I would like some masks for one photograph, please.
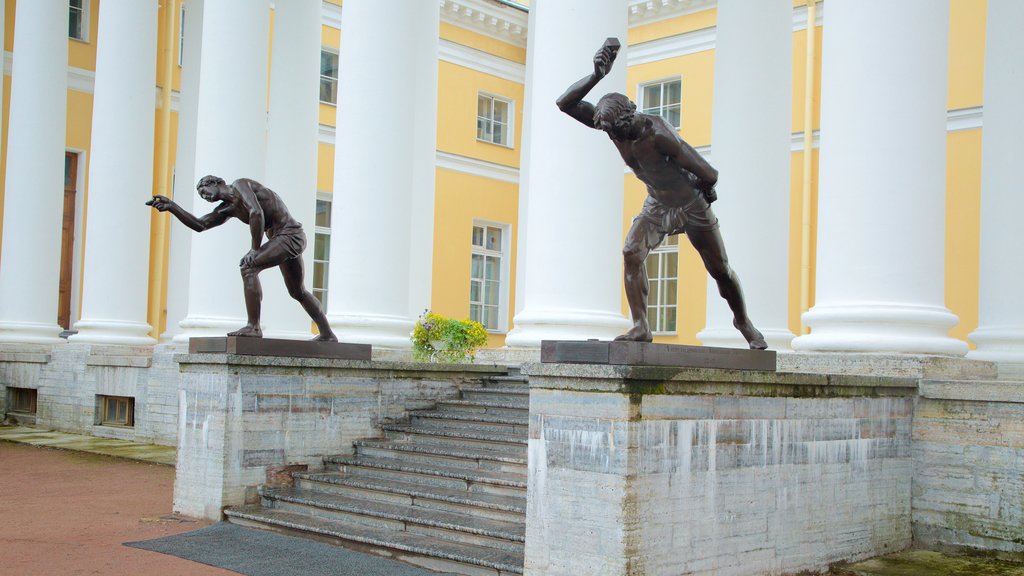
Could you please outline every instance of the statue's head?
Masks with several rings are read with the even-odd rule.
[[[201,197],[209,202],[214,202],[217,196],[217,192],[221,186],[226,186],[226,181],[219,177],[211,175],[207,175],[200,179],[197,185],[197,191]]]
[[[624,95],[619,93],[609,93],[602,97],[595,106],[594,123],[595,128],[602,130],[614,138],[623,138],[627,136],[634,119],[636,108],[635,104]]]

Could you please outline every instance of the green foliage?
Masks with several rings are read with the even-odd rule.
[[[456,320],[425,310],[415,324],[411,337],[413,344],[413,356],[416,361],[457,363],[462,362],[472,362],[478,349],[487,343],[487,331],[479,322],[468,320]]]

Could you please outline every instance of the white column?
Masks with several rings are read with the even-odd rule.
[[[293,217],[302,223],[308,245],[302,256],[306,271],[305,286],[310,289],[314,248],[318,134],[319,124],[319,84],[320,40],[322,0],[288,0],[276,2],[272,48],[266,177],[264,183],[281,197]],[[261,276],[264,293],[262,319],[265,337],[310,338],[311,321],[298,302],[289,296],[280,273],[273,269]]]
[[[204,2],[194,175],[197,180],[207,174],[219,175],[229,183],[240,177],[263,180],[266,154],[267,84],[269,37],[269,5],[267,0],[209,0]],[[178,338],[201,336],[221,336],[244,325],[245,321],[243,290],[238,262],[251,247],[248,227],[233,219],[219,228],[193,235],[190,258],[188,315],[181,323],[184,332]],[[216,207],[194,197],[194,213],[201,216]]]
[[[631,324],[621,314],[624,163],[605,134],[589,129],[560,111],[554,101],[572,84],[593,71],[593,57],[607,37],[617,37],[623,45],[610,73],[586,98],[594,104],[605,92],[625,92],[628,12],[625,0],[598,2],[582,0],[540,0],[531,4],[529,17],[530,41],[528,45],[520,201],[520,234],[518,292],[524,295],[506,344],[515,347],[537,347],[544,339],[610,339],[626,331]]]
[[[1024,191],[1021,186],[1019,164],[1024,152],[1024,110],[1020,107],[1024,99],[1024,36],[1020,32],[1020,23],[1024,21],[1024,3],[1014,0],[988,0],[984,92],[984,125],[982,137],[982,169],[979,326],[969,337],[978,347],[968,357],[1014,364],[1017,372],[1024,368],[1024,309],[1020,296],[1024,278],[1024,233],[1019,218],[1024,212]]]
[[[182,61],[173,190],[173,199],[185,209],[192,212],[196,196],[195,153],[203,13],[204,0],[188,0],[184,4]],[[161,335],[161,340],[187,341],[180,324],[188,313],[189,271],[193,231],[182,225],[168,214],[170,239],[169,244],[167,287],[167,320],[165,333]]]
[[[16,18],[8,136],[2,250],[0,257],[0,341],[39,342],[61,342],[57,335],[63,330],[56,324],[58,301],[66,116],[68,4],[66,0],[35,0],[19,3]]]
[[[830,0],[823,48],[821,154],[815,306],[803,316],[812,333],[793,340],[795,350],[924,353],[964,355],[967,344],[946,334],[959,320],[944,305],[944,247],[946,111],[949,10],[949,0],[906,0],[894,3],[883,0]]]
[[[88,206],[83,279],[82,318],[74,326],[80,333],[69,338],[75,341],[110,344],[147,345],[155,341],[147,335],[151,329],[147,321],[150,208],[142,204],[149,197],[147,185],[141,191],[130,183],[152,183],[153,176],[154,123],[153,82],[156,72],[157,0],[105,0],[100,6],[93,113]]]
[[[770,349],[788,349],[794,335],[788,328],[788,292],[792,81],[792,31],[793,3],[789,0],[719,0],[717,14],[711,164],[719,171],[718,200],[712,207],[719,219],[730,263],[742,284],[749,317],[764,335]],[[732,325],[733,315],[714,281],[708,278],[707,326],[697,336],[705,345],[746,348],[749,344]]]
[[[411,347],[409,335],[416,317],[429,305],[436,146],[437,64],[439,13],[437,2],[402,0],[383,4],[376,0],[346,0],[342,16],[342,34],[339,59],[339,83],[332,225],[328,318],[340,340],[398,348]]]

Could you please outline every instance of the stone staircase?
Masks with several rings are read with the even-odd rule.
[[[324,473],[295,473],[293,487],[261,489],[262,505],[231,508],[224,511],[229,521],[358,547],[434,570],[472,576],[519,574],[523,572],[527,467],[528,393],[527,378],[511,367],[508,375],[488,377],[480,387],[463,387],[460,399],[441,401],[431,410],[411,411],[409,423],[383,426],[386,438],[357,440],[354,454],[324,457]]]

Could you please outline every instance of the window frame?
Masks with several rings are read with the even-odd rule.
[[[649,286],[656,283],[656,303],[648,299],[647,306],[648,321],[653,335],[666,336],[678,335],[679,323],[679,291],[680,287],[679,260],[679,235],[666,237],[660,245],[649,253],[644,263],[645,268],[651,258],[658,258],[657,268],[660,275],[652,281],[649,276],[648,281]],[[676,313],[675,318],[675,327],[671,330],[662,329],[660,312],[668,308],[674,308]],[[675,276],[665,276],[660,273],[666,265],[667,258],[675,256],[676,260],[675,271]],[[671,305],[666,301],[669,291],[665,289],[666,284],[673,280],[677,284]],[[667,243],[671,237],[676,239],[674,244]]]
[[[97,395],[99,402],[99,425],[106,426],[128,428],[134,428],[135,424],[135,398],[128,396],[104,395]],[[121,407],[122,403],[125,408],[125,416],[123,420],[116,419]],[[110,415],[108,409],[112,400],[115,404],[114,415]]]
[[[314,219],[314,238],[312,254],[311,254],[313,265],[311,272],[310,283],[310,291],[320,302],[322,307],[326,312],[329,294],[330,247],[332,226],[319,226]],[[317,236],[324,236],[327,248],[327,260],[316,260],[316,242]],[[321,261],[324,265],[324,286],[319,288],[315,285],[316,277],[316,264]],[[316,202],[327,202],[329,215],[333,205],[333,196],[319,191],[316,196]],[[329,222],[330,223],[330,216],[328,216]]]
[[[499,334],[506,334],[508,330],[508,306],[510,283],[511,225],[490,220],[474,219],[470,231],[470,260],[469,264],[470,292],[467,296],[469,307],[467,314],[471,316],[471,312],[474,302],[471,298],[474,279],[472,273],[472,260],[474,255],[481,255],[487,257],[495,257],[499,259],[498,268],[499,277],[498,300],[495,306],[497,310],[497,325],[494,329],[484,326],[488,333]],[[478,227],[484,228],[484,239],[488,227],[500,230],[502,237],[502,245],[500,250],[492,250],[472,243],[472,230]],[[484,306],[493,306],[482,299],[478,304]],[[481,285],[481,296],[487,292]]]
[[[511,149],[515,147],[515,100],[508,97],[481,90],[477,92],[477,112],[476,116],[478,124],[482,117],[479,114],[479,101],[482,97],[491,99],[490,118],[484,118],[493,124],[494,108],[493,104],[495,100],[505,103],[508,108],[508,120],[504,124],[507,128],[506,139],[506,143],[496,142],[482,138],[480,136],[478,127],[476,130],[476,140],[480,142]],[[492,139],[494,133],[492,128]]]
[[[90,8],[91,0],[82,0],[82,5],[81,9],[77,9],[71,6],[72,0],[68,0],[69,8],[69,19],[72,10],[80,10],[81,16],[81,37],[72,36],[69,28],[68,33],[68,39],[85,43],[89,43],[90,13]]]
[[[636,88],[637,100],[637,110],[643,113],[658,116],[664,118],[671,126],[671,122],[660,113],[655,114],[646,111],[647,107],[647,102],[645,102],[646,88],[661,84],[662,101],[664,101],[665,84],[672,82],[679,82],[679,126],[672,126],[676,131],[681,130],[682,124],[682,86],[683,76],[680,74],[665,77],[644,82],[638,83]],[[659,106],[660,111],[664,111],[665,105],[663,104]]]
[[[183,2],[180,6],[178,28],[178,50],[177,63],[178,67],[182,67],[183,63],[184,46],[185,38],[185,5]]]
[[[33,415],[37,414],[38,406],[38,390],[36,389],[11,386],[7,388],[7,412],[12,414],[27,415]],[[23,404],[27,404],[27,408],[23,408]]]
[[[339,59],[337,66],[340,66],[340,54],[337,48],[321,45],[321,58],[320,93],[322,93],[325,80],[329,80],[333,81],[334,87],[333,91],[334,97],[334,102],[326,101],[322,99],[319,100],[320,103],[331,106],[337,106],[339,80],[338,76],[333,77],[324,75],[322,72],[322,63],[323,53],[328,53],[333,55]]]

